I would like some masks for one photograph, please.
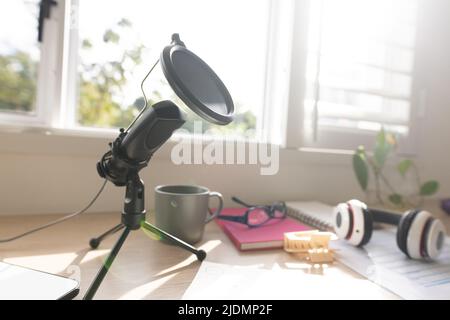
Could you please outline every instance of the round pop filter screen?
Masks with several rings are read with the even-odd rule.
[[[234,106],[232,99],[227,89],[223,83],[213,70],[201,59],[186,48],[177,35],[174,35],[172,44],[164,48],[161,57],[161,63],[164,74],[173,90],[188,107],[204,119],[210,122],[222,125],[226,125],[233,120]]]

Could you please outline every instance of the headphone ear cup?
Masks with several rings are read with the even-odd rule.
[[[347,203],[349,210],[353,217],[353,227],[350,235],[346,238],[348,242],[355,246],[359,247],[364,245],[370,240],[372,233],[372,217],[368,210],[366,205],[362,202],[358,200],[351,200]]]
[[[423,245],[422,250],[424,250],[428,258],[433,259],[437,258],[441,252],[444,246],[446,230],[444,224],[438,219],[434,218],[430,218],[426,223],[423,237]]]
[[[400,250],[406,255],[410,258],[410,256],[407,249],[407,239],[409,230],[416,215],[418,214],[419,210],[412,210],[405,212],[400,220],[399,224],[398,224],[396,237],[397,241],[397,245]]]
[[[348,203],[340,203],[334,208],[333,213],[332,221],[335,234],[341,239],[347,239],[351,234],[353,227],[353,216],[349,209]]]
[[[440,221],[432,216],[430,212],[423,210],[414,210],[408,212],[401,218],[397,232],[397,243],[400,250],[406,254],[409,258],[416,259],[435,259],[440,253],[442,248],[445,235],[445,227]]]
[[[342,203],[335,207],[332,220],[334,225],[334,229],[338,237],[346,240],[351,244],[355,246],[362,246],[368,243],[372,235],[373,225],[373,221],[372,216],[363,202],[356,200],[351,200],[346,203]]]

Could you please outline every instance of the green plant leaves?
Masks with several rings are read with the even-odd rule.
[[[367,190],[369,175],[369,169],[367,164],[366,159],[364,148],[364,147],[360,146],[355,152],[353,156],[353,167],[356,177],[361,188],[365,191]]]
[[[86,39],[83,40],[81,45],[83,49],[91,49],[92,47],[92,42],[90,40]]]
[[[409,168],[412,166],[413,162],[413,161],[409,159],[404,159],[406,160],[402,160],[398,165],[397,168],[400,174],[401,174],[404,178]]]
[[[104,34],[103,37],[103,41],[106,43],[110,42],[111,43],[115,44],[119,43],[120,39],[120,37],[119,33],[111,29],[107,29]],[[117,22],[117,25],[122,28],[128,28],[132,26],[132,24],[130,20],[123,18],[121,20]]]
[[[110,42],[115,44],[119,42],[120,38],[119,34],[110,29],[109,29],[107,30],[106,30],[103,36],[103,41],[106,42]]]
[[[360,146],[355,151],[352,158],[354,172],[359,185],[363,191],[367,191],[369,181],[370,171],[371,169],[375,180],[376,195],[381,204],[385,202],[381,194],[387,194],[381,189],[386,186],[391,194],[387,196],[390,203],[398,207],[402,207],[410,204],[410,198],[419,196],[420,200],[425,196],[430,196],[436,193],[439,188],[439,183],[434,180],[429,180],[421,185],[417,182],[418,193],[412,195],[397,193],[399,189],[392,185],[388,178],[384,175],[383,170],[390,153],[394,151],[397,146],[397,140],[395,135],[386,131],[383,129],[377,134],[373,153],[366,153],[364,146]],[[420,181],[419,172],[413,160],[409,159],[404,159],[397,163],[396,169],[402,177],[406,177],[409,171],[413,170],[416,176],[416,181]],[[408,181],[404,180],[403,183],[411,183]]]
[[[403,198],[400,194],[394,193],[389,196],[389,201],[395,205],[399,206],[403,204]]]
[[[388,156],[391,151],[396,145],[396,139],[394,135],[390,133],[386,133],[384,129],[381,129],[377,135],[376,140],[374,151],[374,157],[375,163],[380,170],[383,167]]]
[[[423,184],[422,185],[420,189],[420,195],[425,196],[429,196],[434,194],[438,191],[439,187],[439,183],[438,182],[434,180],[429,180],[431,181],[428,181]]]
[[[132,22],[129,20],[125,18],[123,18],[116,24],[122,27],[130,27],[132,26]]]

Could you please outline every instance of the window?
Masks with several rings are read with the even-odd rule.
[[[310,6],[306,65],[304,111],[304,145],[312,147],[341,148],[352,149],[383,127],[405,138],[410,135],[412,95],[412,77],[414,58],[416,20],[418,3],[413,0],[392,1],[388,0],[321,0],[310,2]]]
[[[36,103],[38,70],[40,57],[40,51],[37,40],[37,30],[38,0],[16,1],[18,0],[3,0],[0,4],[0,111],[3,117],[9,118],[20,117],[33,117],[37,114]]]
[[[359,144],[368,144],[382,126],[399,134],[401,139],[410,141],[415,129],[415,101],[413,80],[418,0],[214,0],[115,0],[57,0],[45,25],[43,43],[37,44],[37,19],[40,4],[48,0],[4,0],[0,4],[0,122],[22,125],[42,125],[46,127],[68,129],[82,129],[89,132],[127,126],[144,106],[140,83],[170,40],[171,34],[180,33],[182,40],[217,72],[229,89],[235,103],[236,119],[231,125],[221,127],[204,122],[200,130],[216,134],[231,134],[265,140],[295,148],[306,147],[340,149],[353,149]],[[182,107],[182,103],[171,91],[158,66],[144,85],[150,104],[169,98]],[[191,132],[198,117],[189,111],[185,128]]]
[[[214,69],[229,89],[235,103],[236,117],[233,123],[225,127],[217,126],[203,122],[202,131],[210,129],[214,132],[231,132],[241,135],[255,136],[260,128],[263,103],[269,6],[270,0],[233,0],[221,1],[199,0],[161,0],[153,1],[131,0],[110,1],[106,0],[78,0],[78,71],[75,113],[72,126],[105,127],[126,127],[137,114],[144,103],[140,89],[140,83],[152,65],[157,60],[162,49],[170,42],[171,34],[180,33],[181,39]],[[175,100],[178,105],[182,104],[171,91],[162,74],[157,72],[161,69],[157,67],[145,84],[146,93],[150,104],[165,98]],[[193,120],[201,119],[188,112],[189,119],[183,128],[193,131]]]

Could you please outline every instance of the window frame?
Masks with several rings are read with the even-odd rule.
[[[64,104],[60,109],[61,116],[59,120],[59,128],[74,131],[79,131],[86,132],[90,130],[97,133],[102,131],[107,132],[116,132],[119,128],[106,128],[86,127],[79,124],[76,119],[76,112],[78,96],[78,75],[77,71],[79,60],[78,52],[79,48],[79,36],[77,28],[72,27],[69,32],[66,29],[66,42],[64,47],[66,58],[67,59],[64,65],[67,70],[64,79],[64,84],[62,89],[65,94],[65,99]],[[267,123],[267,119],[272,117],[272,113],[267,113],[267,97],[271,90],[266,88],[272,88],[276,82],[268,80],[269,73],[268,68],[279,64],[278,60],[274,62],[280,56],[272,46],[274,32],[280,34],[279,22],[284,18],[282,14],[294,15],[287,10],[293,7],[294,0],[286,0],[287,5],[283,6],[280,1],[274,0],[268,0],[269,11],[268,13],[267,40],[265,44],[266,50],[265,74],[263,94],[263,108],[255,114],[261,118],[257,120],[255,131],[255,136],[249,139],[254,142],[265,141],[272,141],[272,134],[266,134]],[[70,6],[70,12],[66,14],[66,20],[78,20],[78,8],[79,0],[59,0],[66,2],[66,6]],[[283,31],[289,31],[291,26],[285,26]],[[211,140],[214,136],[202,137]],[[173,136],[177,137],[179,133],[175,132]],[[238,140],[246,138],[238,137]],[[192,135],[196,138],[195,134]]]
[[[45,20],[43,31],[43,41],[39,44],[40,57],[38,65],[38,72],[36,90],[36,97],[34,103],[35,111],[28,113],[19,113],[4,111],[0,112],[0,126],[6,128],[16,127],[25,128],[34,127],[47,128],[51,126],[54,118],[58,113],[59,108],[59,104],[58,100],[61,94],[60,85],[62,78],[61,72],[62,62],[62,30],[61,26],[64,22],[65,0],[57,0],[57,5],[52,7],[50,17]]]
[[[286,149],[309,151],[316,150],[322,153],[327,150],[332,153],[339,150],[352,150],[359,144],[372,145],[375,132],[352,132],[341,130],[337,135],[335,130],[325,130],[326,139],[312,144],[304,137],[304,101],[306,86],[305,76],[307,53],[308,15],[310,0],[288,0],[282,1],[270,0],[270,10],[267,30],[268,34],[267,41],[266,64],[262,116],[257,125],[257,141],[268,142],[279,145]],[[76,112],[78,44],[77,25],[79,0],[57,0],[58,5],[52,8],[51,15],[44,25],[44,40],[41,45],[41,58],[39,62],[39,74],[37,83],[36,114],[32,115],[11,114],[7,112],[0,113],[0,129],[15,128],[37,128],[45,133],[53,131],[86,137],[115,137],[117,129],[104,129],[76,126]],[[415,77],[416,61],[413,71],[413,83],[410,114],[410,132],[407,138],[400,141],[401,153],[412,155],[416,153],[420,118],[423,114],[425,95],[423,91],[418,90]]]

